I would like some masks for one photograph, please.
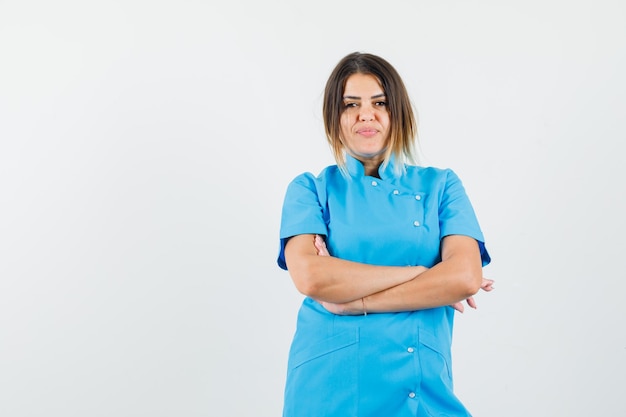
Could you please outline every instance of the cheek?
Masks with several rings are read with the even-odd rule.
[[[387,112],[381,114],[380,119],[381,124],[387,129],[389,129],[390,125],[390,120],[391,118],[389,113]]]

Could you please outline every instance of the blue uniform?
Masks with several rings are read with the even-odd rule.
[[[290,350],[283,416],[290,417],[470,416],[453,392],[451,365],[451,345],[454,308],[444,307],[408,312],[346,316],[335,315],[325,310],[318,302],[306,297],[298,314],[296,332]],[[396,266],[419,265],[431,267],[440,261],[440,243],[443,236],[455,234],[471,236],[478,241],[484,266],[491,261],[476,216],[460,180],[452,170],[428,167],[406,166],[398,171],[393,160],[379,171],[380,179],[365,175],[363,166],[357,159],[347,156],[347,175],[343,175],[337,166],[329,166],[316,177],[309,173],[299,175],[288,186],[283,207],[280,234],[279,266],[285,270],[284,247],[289,237],[301,234],[323,234],[331,256],[369,264]]]

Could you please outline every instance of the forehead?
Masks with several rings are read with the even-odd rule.
[[[356,73],[348,77],[345,84],[344,92],[344,96],[366,97],[370,97],[384,93],[383,89],[378,79],[373,74],[366,74]]]

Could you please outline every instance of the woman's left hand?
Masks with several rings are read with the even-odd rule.
[[[361,299],[350,302],[338,304],[321,301],[317,300],[326,310],[333,314],[346,316],[351,315],[364,315],[363,304]]]
[[[325,243],[324,239],[319,235],[315,235],[314,240],[314,245],[316,249],[319,256],[330,256],[330,254]]]
[[[316,300],[328,311],[337,315],[365,315],[364,306],[361,299],[347,303],[337,304]],[[321,235],[315,235],[314,241],[314,245],[319,256],[331,256]],[[483,277],[481,289],[488,292],[492,290],[494,281]],[[464,311],[464,306],[462,300],[450,306],[462,314]],[[470,297],[465,300],[470,307],[476,309],[477,307],[476,303],[473,297]]]
[[[340,315],[360,315],[364,314],[363,307],[361,300],[360,299],[355,301],[341,304],[333,303],[317,300],[326,310],[333,314]],[[314,240],[314,245],[319,256],[331,256],[323,239],[320,235],[315,235]]]

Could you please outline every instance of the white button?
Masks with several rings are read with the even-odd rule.
[[[412,347],[410,347],[406,350],[410,353],[413,353],[414,352],[414,348]]]
[[[420,225],[419,221],[414,221],[414,226],[419,227]]]
[[[411,398],[415,398],[416,394],[413,392],[412,392],[407,395]]]
[[[372,186],[376,186],[379,184],[375,181],[372,181],[371,184]]]
[[[421,201],[421,196],[420,195],[416,195],[415,198],[415,199],[419,201],[420,199]]]
[[[399,193],[399,191],[398,190],[394,190],[393,193],[394,195],[398,195]]]

